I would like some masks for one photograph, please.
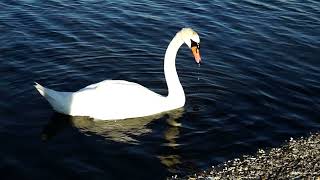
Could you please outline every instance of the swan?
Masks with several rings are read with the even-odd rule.
[[[158,94],[139,84],[122,80],[105,80],[101,82],[87,86],[75,92],[62,92],[53,90],[45,87],[35,82],[35,87],[42,96],[47,100],[54,110],[60,113],[73,116],[88,116],[94,119],[101,120],[116,120],[141,117],[148,116],[180,108],[184,106],[185,102],[185,95],[176,70],[175,61],[178,50],[183,43],[186,43],[191,50],[197,64],[201,63],[200,50],[200,39],[197,33],[192,28],[182,28],[174,37],[171,41],[166,50],[164,60],[164,72],[168,90],[168,96],[163,96]]]

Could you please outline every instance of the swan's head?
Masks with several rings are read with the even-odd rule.
[[[179,33],[184,42],[185,42],[192,51],[193,54],[196,62],[199,64],[201,62],[200,49],[200,40],[199,36],[193,29],[189,28],[183,28]]]

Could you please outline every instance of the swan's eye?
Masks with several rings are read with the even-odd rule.
[[[196,42],[191,39],[190,38],[191,42],[191,47],[197,47],[197,49],[200,49],[200,44]]]

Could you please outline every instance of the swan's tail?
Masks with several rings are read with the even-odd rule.
[[[71,101],[72,93],[68,92],[59,92],[45,87],[35,82],[35,84],[34,86],[38,91],[49,103],[52,107],[52,108],[58,112],[65,114],[69,114],[70,112]]]
[[[41,85],[36,82],[35,81],[35,85],[34,86],[42,96],[45,96],[46,92],[45,94],[45,88]]]

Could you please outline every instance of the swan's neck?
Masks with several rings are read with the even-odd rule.
[[[167,84],[168,90],[168,94],[167,99],[168,99],[170,103],[174,103],[176,107],[177,106],[183,106],[185,102],[185,96],[183,88],[179,80],[176,68],[175,62],[177,53],[180,47],[184,42],[180,36],[178,32],[174,38],[173,38],[168,47],[165,54],[164,65],[164,71],[165,77]]]

